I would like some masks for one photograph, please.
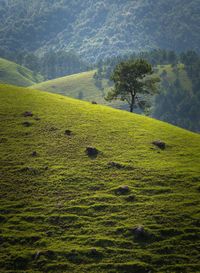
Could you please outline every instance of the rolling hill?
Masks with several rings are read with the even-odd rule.
[[[3,84],[1,83],[11,84],[19,86],[29,86],[39,82],[43,80],[43,77],[40,75],[36,74],[28,69],[13,62],[9,61],[5,59],[0,58],[0,83]]]
[[[99,105],[94,105],[62,96],[34,90],[5,85],[0,86],[0,116],[1,128],[0,137],[1,179],[0,220],[1,224],[0,243],[0,267],[3,272],[69,272],[114,273],[180,272],[184,273],[198,272],[200,265],[199,261],[200,225],[199,204],[200,178],[200,136],[196,134],[153,119]],[[151,143],[158,140],[164,141],[167,147],[162,150]],[[86,151],[93,151],[93,156],[86,154]]]
[[[98,103],[112,106],[118,108],[127,108],[126,104],[118,101],[110,103],[105,100],[104,98],[108,91],[111,87],[109,85],[107,80],[105,79],[102,80],[102,85],[103,89],[98,88],[93,77],[95,73],[95,70],[91,70],[93,71],[84,72],[55,79],[48,81],[43,82],[30,86],[31,89],[35,89],[39,90],[46,91],[53,93],[80,99],[91,102],[93,101]]]
[[[95,81],[93,77],[95,72],[96,71],[88,71],[90,72],[85,72],[67,76],[47,81],[32,85],[30,88],[41,90],[72,97],[77,99],[81,95],[82,99],[88,101],[96,100],[97,102],[102,101],[102,97],[103,93],[95,86]]]
[[[93,62],[94,60],[135,51],[148,50],[154,48],[161,48],[179,51],[184,51],[189,49],[193,49],[199,51],[200,37],[199,39],[200,25],[200,11],[199,0],[161,0],[157,1],[149,0],[126,0],[122,1],[110,0],[78,0],[74,1],[62,0],[36,0],[32,1],[22,0],[1,0],[0,13],[0,42],[2,51],[7,50],[10,52],[21,51],[30,51],[42,54],[49,51],[64,50],[68,51],[74,50],[84,58]]]
[[[98,103],[108,105],[117,108],[129,109],[128,108],[125,102],[115,101],[111,103],[107,102],[104,98],[108,91],[111,87],[106,79],[102,79],[102,84],[103,90],[99,88],[95,85],[95,81],[94,77],[95,69],[94,71],[90,71],[72,75],[36,84],[29,87],[32,89],[36,89],[46,91],[57,94],[68,96],[74,98],[78,98],[87,101],[95,101]],[[182,88],[186,89],[191,90],[191,82],[188,77],[183,65],[179,64],[177,70],[173,70],[172,65],[160,65],[156,67],[156,75],[161,77],[161,84],[167,81],[168,84],[172,84],[179,78]],[[167,72],[166,73],[165,77],[162,77],[163,71]]]

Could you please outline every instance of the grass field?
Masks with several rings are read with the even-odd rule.
[[[19,86],[29,86],[34,84],[43,80],[43,77],[37,74],[35,74],[31,71],[28,69],[8,60],[0,58],[0,83],[11,84]]]
[[[0,86],[0,156],[1,160],[0,167],[1,184],[0,215],[1,228],[0,237],[0,272],[32,272],[113,273],[179,272],[184,273],[199,272],[200,264],[200,214],[199,210],[200,178],[200,136],[196,134],[153,119],[99,105],[94,105],[62,96],[29,89],[4,85]],[[96,147],[99,152],[96,158],[87,156],[85,151],[88,146]],[[163,140],[166,144],[166,150],[161,150],[151,143],[156,140]],[[24,117],[25,111],[31,111],[34,116]],[[71,130],[71,136],[65,134],[65,130]]]
[[[79,97],[79,93],[82,92],[83,94],[83,100],[90,101],[95,100],[102,103],[103,101],[103,95],[102,91],[95,86],[95,81],[93,77],[95,72],[96,71],[87,71],[89,72],[85,72],[77,74],[71,75],[56,79],[48,81],[33,85],[31,88],[50,92],[72,97],[74,98],[78,98]]]

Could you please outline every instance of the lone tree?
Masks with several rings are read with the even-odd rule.
[[[133,112],[134,107],[138,107],[144,110],[145,108],[149,107],[147,98],[144,97],[147,95],[153,95],[156,91],[156,84],[159,80],[158,78],[152,77],[153,71],[151,64],[146,61],[142,59],[136,60],[130,60],[122,62],[116,66],[112,75],[111,74],[111,79],[114,83],[114,88],[109,92],[105,98],[108,101],[119,99],[128,103],[130,107],[130,112]]]

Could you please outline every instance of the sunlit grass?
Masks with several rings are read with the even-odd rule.
[[[199,264],[199,229],[200,151],[200,136],[190,132],[156,120],[98,105],[44,92],[3,85],[0,88],[0,120],[1,124],[0,141],[1,194],[0,207],[1,234],[0,267],[3,272],[118,272],[122,273],[129,272],[198,272]],[[97,158],[89,158],[84,151],[89,146],[96,147],[99,151]],[[166,141],[166,149],[162,151],[151,144],[155,140]],[[138,237],[134,230],[140,226],[144,226],[144,234]],[[127,192],[120,194],[118,188],[124,185],[129,187]],[[34,117],[23,117],[24,111],[31,111]],[[120,163],[120,168],[112,167],[109,162]],[[65,136],[65,130],[72,130],[71,136]],[[26,120],[32,125],[28,127],[22,126]],[[32,156],[33,151],[37,151],[37,156]]]

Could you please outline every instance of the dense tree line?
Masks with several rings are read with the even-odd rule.
[[[63,51],[53,52],[54,51],[46,53],[41,57],[39,57],[31,53],[25,55],[23,59],[22,60],[22,65],[26,66],[27,67],[33,71],[41,73],[46,79],[52,79],[81,72],[88,70],[90,67],[88,64],[81,60],[79,56],[73,52],[67,52]]]
[[[72,51],[68,52],[64,51],[52,52],[54,51],[48,52],[41,56],[39,56],[33,53],[21,52],[16,52],[12,53],[0,50],[0,57],[13,61],[19,64],[28,68],[34,72],[43,75],[45,79],[52,79],[85,71],[91,68],[91,66],[80,58],[77,54]]]
[[[149,51],[143,51],[139,53],[132,53],[108,58],[103,61],[101,59],[97,64],[97,71],[95,75],[95,78],[100,79],[105,78],[109,80],[111,76],[113,71],[118,64],[123,61],[126,61],[130,59],[143,59],[150,63],[153,66],[159,65],[172,64],[174,67],[180,60],[180,55],[173,51],[170,51],[159,49],[155,50]]]

